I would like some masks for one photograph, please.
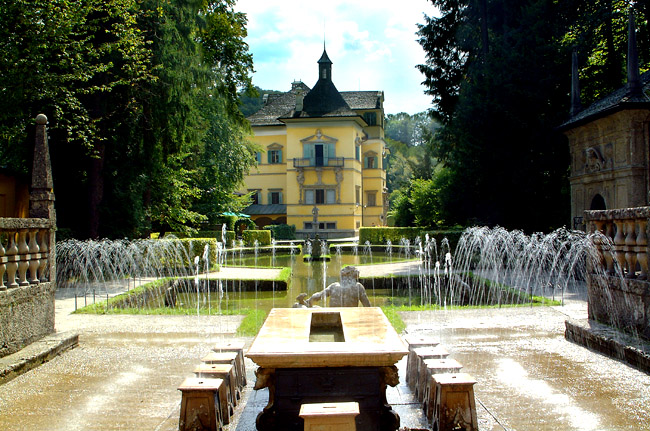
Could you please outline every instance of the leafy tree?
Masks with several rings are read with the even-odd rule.
[[[385,135],[392,140],[399,141],[409,146],[416,146],[421,145],[425,142],[427,134],[433,133],[440,126],[439,122],[433,119],[428,112],[424,112],[418,113],[412,116],[404,112],[396,114],[390,114],[386,115],[386,120]]]
[[[247,117],[255,113],[261,109],[263,105],[263,98],[265,94],[275,94],[282,93],[281,91],[271,90],[263,90],[257,86],[253,86],[253,91],[240,91],[239,96],[240,108],[243,115]]]
[[[567,169],[569,164],[567,142],[553,129],[564,121],[568,112],[570,73],[570,46],[563,42],[576,19],[574,7],[581,2],[538,0],[515,1],[511,0],[432,0],[442,13],[439,17],[427,18],[419,31],[420,41],[427,54],[427,63],[419,66],[426,78],[425,82],[438,107],[438,114],[444,123],[434,142],[434,154],[447,166],[448,179],[441,195],[452,223],[466,224],[476,222],[530,230],[546,230],[568,222]]]
[[[27,171],[29,155],[24,144],[29,130],[28,119],[43,111],[50,120],[53,166],[59,225],[72,227],[78,236],[145,236],[152,228],[183,230],[204,222],[221,208],[237,207],[239,201],[231,195],[253,156],[244,139],[248,127],[238,107],[237,89],[249,87],[252,59],[244,41],[246,17],[233,11],[234,0],[88,0],[77,2],[66,0],[20,0],[0,3],[0,34],[5,55],[0,62],[0,157]]]

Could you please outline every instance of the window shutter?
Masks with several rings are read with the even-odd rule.
[[[283,159],[282,150],[278,150],[278,163],[282,163],[283,161]]]
[[[256,152],[255,155],[256,160],[257,164],[261,164],[261,154],[260,152]]]
[[[329,204],[334,204],[336,199],[336,191],[333,189],[327,189],[326,192],[326,203]]]
[[[267,194],[267,204],[271,204],[272,202],[272,194],[273,193],[269,192]]]
[[[306,190],[305,193],[305,200],[306,204],[314,204],[314,191],[312,190]]]
[[[283,200],[283,194],[280,190],[279,195],[279,202],[277,203],[282,204],[284,203]]]
[[[271,158],[272,151],[270,150],[268,151],[267,152],[267,163],[272,163],[272,156]]]

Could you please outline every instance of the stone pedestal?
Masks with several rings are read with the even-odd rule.
[[[413,349],[413,354],[415,355],[416,361],[410,372],[410,384],[415,393],[416,397],[420,400],[422,399],[422,394],[420,390],[421,386],[419,379],[424,360],[429,359],[444,359],[448,357],[449,353],[445,348],[440,345],[430,347],[421,347]]]
[[[420,377],[420,381],[423,385],[421,392],[424,394],[421,400],[423,403],[423,408],[427,417],[429,420],[433,419],[433,413],[435,405],[436,382],[432,378],[433,374],[454,373],[459,373],[463,366],[456,360],[447,358],[448,359],[428,359],[424,360],[423,373]]]
[[[413,370],[417,368],[418,358],[414,351],[416,348],[425,347],[434,347],[438,345],[438,341],[430,337],[409,334],[403,337],[404,341],[407,343],[409,352],[407,360],[406,377],[406,382],[413,390],[415,382],[410,379],[413,374]]]
[[[235,384],[234,371],[233,366],[229,364],[201,364],[194,369],[195,377],[202,378],[222,379],[224,383],[219,391],[219,398],[221,406],[222,420],[225,425],[230,423],[230,417],[234,412],[234,408],[236,405],[236,393],[237,389]]]
[[[355,417],[359,414],[359,405],[355,402],[343,402],[341,403],[332,403],[302,404],[300,411],[299,416],[304,419],[304,431],[356,431]]]
[[[235,363],[236,370],[236,374],[238,378],[238,385],[240,389],[247,385],[246,374],[244,360],[244,351],[245,343],[242,341],[225,341],[216,344],[212,350],[217,353],[226,352],[237,352],[237,357]]]
[[[432,377],[436,384],[435,405],[433,415],[433,428],[439,431],[452,431],[460,429],[467,431],[478,431],[478,426],[473,388],[476,381],[473,377],[466,373],[446,373],[444,374],[434,374]]]
[[[215,431],[222,431],[222,426],[221,409],[218,392],[220,387],[224,386],[222,379],[187,378],[178,388],[182,393],[182,397],[179,424],[179,431],[192,431],[196,430]]]

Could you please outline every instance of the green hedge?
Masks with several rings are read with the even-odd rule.
[[[205,247],[207,244],[209,247],[210,268],[214,267],[216,264],[216,260],[217,238],[181,238],[179,240],[185,249],[190,262],[184,262],[184,266],[193,268],[195,256],[200,256],[201,261],[202,270],[204,263],[202,260]]]
[[[242,232],[242,238],[245,246],[250,247],[254,246],[255,241],[257,240],[260,246],[269,246],[271,243],[271,232],[268,230],[246,230]]]
[[[269,225],[264,227],[265,230],[270,230],[272,238],[279,240],[292,240],[296,239],[295,233],[296,229],[295,225],[280,224],[278,225]]]
[[[385,245],[389,239],[393,245],[399,245],[402,238],[408,239],[412,245],[418,236],[424,242],[426,234],[429,234],[430,239],[435,239],[439,247],[444,238],[448,239],[450,246],[450,250],[454,251],[464,230],[428,230],[418,227],[361,227],[359,231],[359,246],[363,245],[368,241],[373,245]]]

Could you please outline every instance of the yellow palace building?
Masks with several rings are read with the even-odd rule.
[[[294,82],[288,93],[264,95],[264,106],[249,118],[254,135],[251,139],[263,149],[257,156],[257,164],[245,179],[245,187],[241,192],[253,192],[253,204],[244,210],[261,227],[272,224],[296,225],[296,233],[299,238],[312,237],[317,233],[321,238],[337,238],[355,236],[361,226],[385,226],[387,208],[384,128],[383,91],[361,91],[339,92],[332,81],[332,64],[325,50],[318,62],[319,79],[312,89],[300,81]]]

